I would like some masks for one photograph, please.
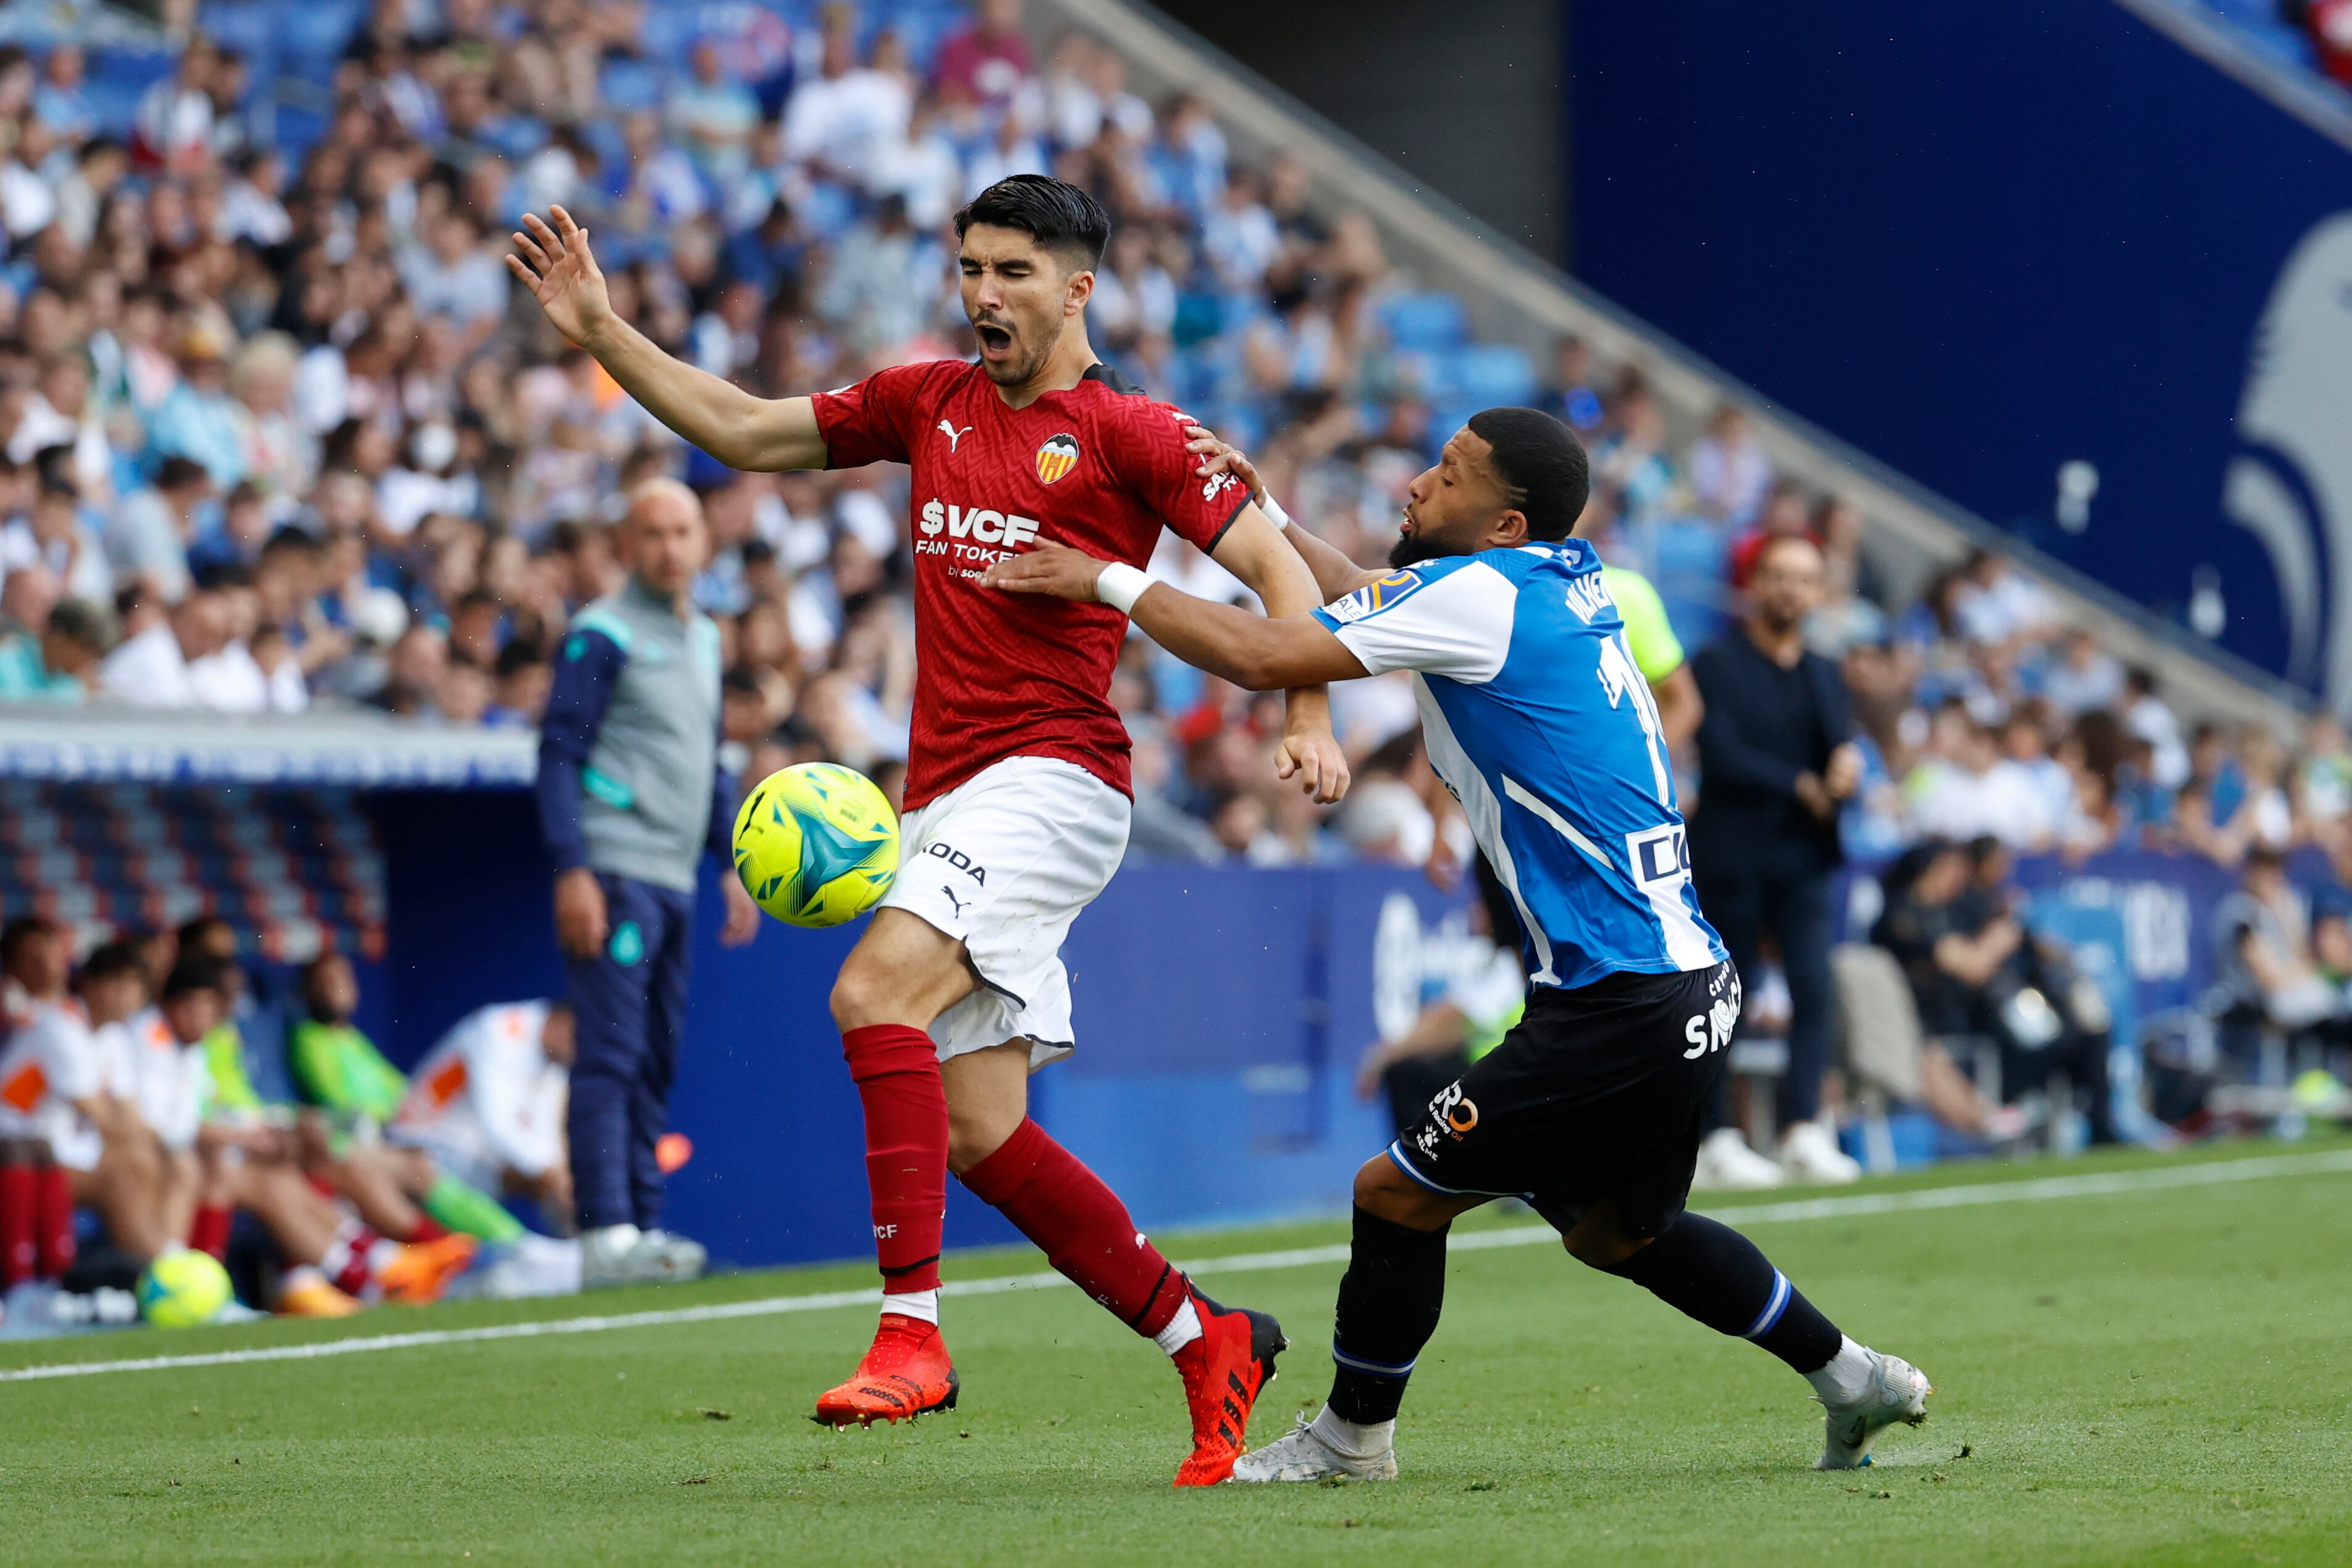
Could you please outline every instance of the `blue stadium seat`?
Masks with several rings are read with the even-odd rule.
[[[1379,318],[1392,344],[1401,351],[1433,353],[1452,349],[1466,341],[1468,327],[1466,312],[1460,300],[1452,295],[1432,292],[1394,295],[1383,302],[1379,310]]]
[[[290,68],[302,66],[300,74],[323,79],[328,77],[366,15],[366,5],[350,0],[308,0],[303,4],[278,7],[280,43]]]
[[[260,4],[209,4],[199,13],[199,29],[224,48],[234,50],[255,63],[275,54],[279,39],[279,16],[288,7]]]
[[[1528,404],[1535,394],[1537,379],[1531,357],[1516,344],[1474,343],[1457,349],[1441,362],[1438,374],[1450,392],[1451,399],[1482,407]]]
[[[611,110],[623,113],[659,108],[663,95],[661,76],[656,68],[639,59],[617,58],[606,61],[601,76],[601,92],[604,102]]]

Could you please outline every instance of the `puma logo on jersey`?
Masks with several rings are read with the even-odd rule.
[[[936,538],[943,533],[954,540],[969,539],[979,543],[1014,546],[1035,541],[1041,526],[1037,519],[1007,514],[996,510],[965,508],[932,500],[926,503],[919,515],[919,527],[924,534]]]
[[[966,426],[960,429],[953,426],[948,420],[944,418],[939,422],[937,428],[950,438],[951,456],[956,450],[961,435],[969,433],[974,426]]]

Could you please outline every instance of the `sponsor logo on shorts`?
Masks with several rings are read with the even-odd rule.
[[[977,883],[985,885],[986,878],[985,868],[964,853],[942,842],[933,841],[925,846],[921,853],[945,861],[955,868],[967,874]]]
[[[1689,1048],[1680,1053],[1687,1061],[1723,1048],[1730,1041],[1741,1009],[1741,988],[1735,972],[1727,963],[1717,970],[1713,988],[1718,993],[1706,1011],[1691,1016],[1684,1026],[1683,1037],[1689,1042]]]
[[[1465,1096],[1458,1080],[1433,1098],[1429,1108],[1430,1121],[1441,1125],[1453,1142],[1458,1142],[1478,1124],[1479,1113],[1475,1102]],[[1437,1128],[1424,1128],[1419,1142],[1425,1153],[1434,1153]]]

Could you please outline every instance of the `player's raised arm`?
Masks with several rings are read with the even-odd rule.
[[[1321,602],[1314,577],[1299,554],[1258,507],[1246,503],[1213,546],[1213,558],[1258,595],[1265,609],[1265,622],[1304,616]],[[1302,787],[1325,805],[1341,799],[1349,784],[1348,762],[1331,730],[1328,695],[1319,683],[1287,682],[1286,729],[1276,765],[1281,779],[1300,778]]]
[[[1126,610],[1144,632],[1182,660],[1254,691],[1285,689],[1361,677],[1368,673],[1361,662],[1329,631],[1309,616],[1274,618],[1194,597],[1130,567],[1107,562],[1066,546],[1043,544],[990,565],[981,580],[986,586],[1087,602],[1106,602]]]
[[[559,331],[595,357],[632,397],[667,426],[730,468],[758,472],[825,467],[827,450],[809,397],[764,400],[667,353],[612,310],[604,279],[590,250],[587,234],[560,205],[551,209],[553,225],[527,214],[506,265],[531,291]]]

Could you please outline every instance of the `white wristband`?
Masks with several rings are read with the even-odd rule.
[[[1288,528],[1293,521],[1269,490],[1259,500],[1260,509],[1277,528]]]
[[[1104,566],[1096,585],[1098,600],[1131,616],[1135,604],[1143,592],[1158,581],[1147,572],[1121,563],[1113,563]]]

